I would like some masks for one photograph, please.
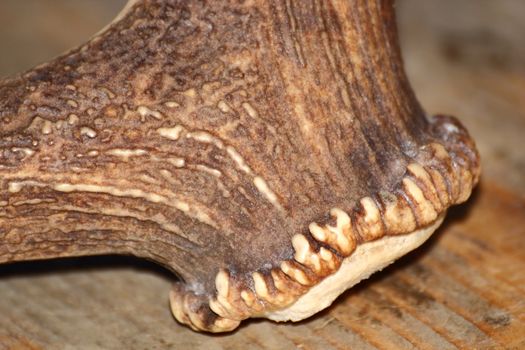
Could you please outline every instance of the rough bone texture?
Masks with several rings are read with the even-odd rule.
[[[407,234],[432,223],[451,205],[465,200],[479,177],[478,155],[467,133],[457,121],[446,116],[427,119],[415,99],[402,68],[391,1],[191,1],[137,0],[117,22],[82,46],[52,61],[0,84],[0,262],[112,253],[136,255],[157,261],[177,273],[181,279],[171,296],[176,318],[198,330],[223,331],[237,327],[239,320],[287,306],[325,277],[334,272],[357,245],[389,235]]]

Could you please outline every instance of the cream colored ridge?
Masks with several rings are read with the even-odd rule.
[[[410,251],[414,250],[427,240],[443,221],[446,213],[442,213],[432,224],[408,234],[396,236],[386,236],[377,240],[359,245],[352,254],[344,259],[339,269],[311,288],[291,305],[282,309],[268,312],[260,315],[275,321],[299,321],[309,317],[331,305],[334,300],[345,291],[377,271],[382,269]]]

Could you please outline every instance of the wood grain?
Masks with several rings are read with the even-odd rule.
[[[484,168],[482,183],[466,205],[452,209],[443,227],[420,249],[340,297],[331,308],[311,319],[297,324],[280,324],[256,320],[249,322],[231,335],[212,336],[195,333],[175,323],[168,309],[167,293],[173,276],[154,265],[135,259],[119,257],[92,258],[18,264],[0,267],[0,349],[326,349],[525,349],[525,142],[523,136],[525,132],[525,50],[522,44],[525,28],[520,15],[525,9],[523,1],[455,0],[400,0],[399,4],[400,26],[407,69],[420,101],[430,113],[445,112],[459,116],[478,141]],[[63,31],[59,23],[52,23],[47,27],[57,33]],[[31,21],[31,13],[21,13],[18,21]],[[0,21],[0,32],[5,33],[5,25]]]

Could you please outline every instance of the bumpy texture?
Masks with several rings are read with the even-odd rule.
[[[138,255],[159,262],[181,277],[170,296],[176,319],[198,330],[229,331],[247,317],[262,316],[290,305],[327,276],[336,272],[344,259],[352,255],[357,246],[389,236],[408,234],[431,225],[452,205],[466,200],[479,177],[479,162],[475,146],[464,128],[454,118],[439,116],[428,119],[414,97],[404,73],[398,46],[393,7],[390,1],[342,0],[318,1],[214,1],[134,0],[118,20],[89,42],[52,61],[0,84],[0,262],[57,257],[113,253]]]

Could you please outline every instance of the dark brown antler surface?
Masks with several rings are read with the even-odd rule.
[[[223,331],[234,329],[246,317],[263,316],[278,320],[300,320],[329,305],[342,291],[422,243],[435,229],[449,206],[466,200],[479,177],[478,155],[471,139],[455,118],[443,117],[427,118],[415,99],[402,68],[391,1],[307,1],[295,4],[280,1],[214,2],[144,0],[131,2],[118,20],[86,44],[53,61],[0,84],[0,262],[112,253],[130,254],[151,259],[173,270],[182,279],[170,296],[176,319],[198,330]]]

